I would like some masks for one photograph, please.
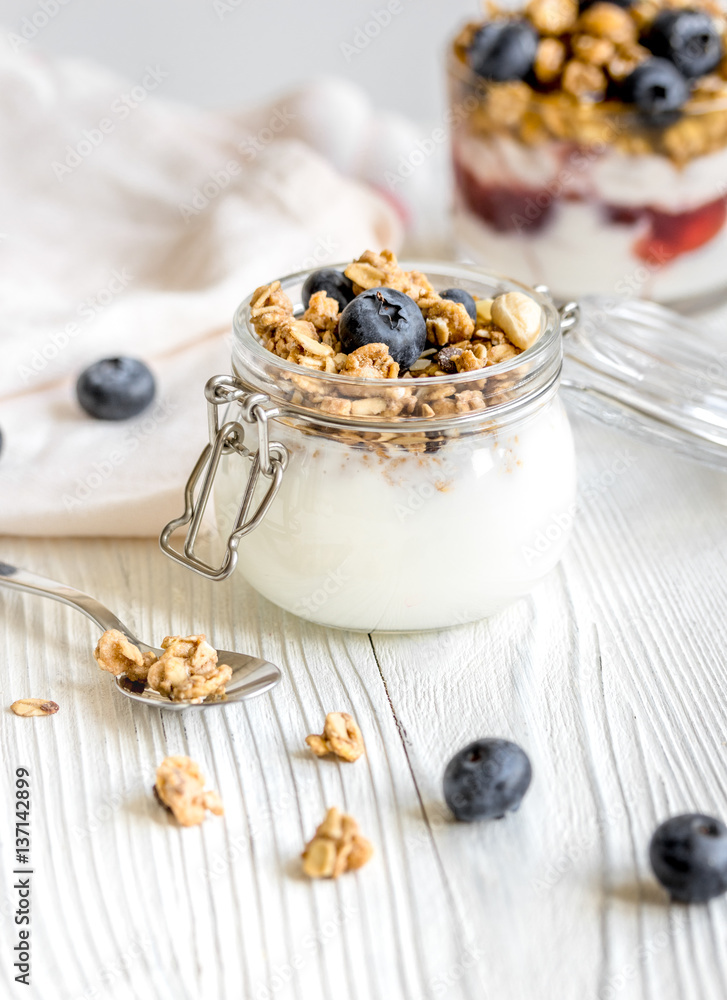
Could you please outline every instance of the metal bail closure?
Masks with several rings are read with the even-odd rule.
[[[168,523],[160,535],[160,548],[173,560],[212,580],[223,580],[231,575],[237,563],[239,541],[261,523],[279,490],[288,459],[288,452],[283,444],[269,439],[268,420],[278,415],[280,409],[268,405],[270,398],[261,393],[250,393],[231,376],[216,376],[209,380],[205,388],[208,410],[210,441],[201,454],[185,486],[185,513]],[[224,559],[219,567],[211,566],[195,555],[195,546],[221,459],[234,452],[242,458],[252,458],[252,465],[231,532],[227,539]],[[239,403],[239,415],[243,423],[232,419],[221,425],[219,407]],[[244,423],[257,426],[258,449],[252,453],[244,444],[245,430]],[[172,547],[171,538],[175,531],[189,523],[182,552]],[[270,481],[267,490],[255,509],[251,510],[260,476]]]

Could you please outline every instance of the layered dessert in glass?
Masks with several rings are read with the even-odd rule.
[[[689,4],[651,0],[615,3],[568,0],[532,0],[521,13],[490,8],[487,20],[467,25],[455,38],[449,60],[450,110],[455,188],[455,230],[459,251],[479,263],[493,265],[531,285],[546,284],[557,297],[577,297],[590,293],[638,295],[664,301],[705,298],[727,289],[727,62],[725,58],[726,15],[716,3]]]

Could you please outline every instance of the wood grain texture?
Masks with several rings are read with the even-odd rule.
[[[97,631],[81,615],[50,602],[0,591],[3,706],[20,697],[52,697],[61,711],[48,719],[20,719],[2,711],[2,790],[8,803],[14,769],[22,764],[32,771],[33,985],[26,994],[46,1000],[172,1000],[340,1000],[483,1000],[723,1000],[727,993],[727,899],[697,908],[670,906],[648,872],[647,843],[657,822],[674,812],[698,810],[727,815],[726,720],[727,478],[578,420],[582,500],[569,551],[561,566],[534,595],[491,621],[434,634],[365,636],[321,629],[292,617],[259,598],[239,579],[212,585],[173,565],[148,541],[2,540],[0,557],[86,589],[151,641],[173,631],[205,630],[213,643],[256,653],[282,665],[285,681],[269,696],[221,710],[171,715],[124,700],[90,658]],[[441,777],[447,758],[469,740],[482,735],[508,735],[528,749],[535,779],[520,813],[493,824],[457,825],[442,806]],[[329,804],[352,811],[377,851],[367,869],[333,883],[312,883],[300,875],[299,853]],[[196,829],[179,830],[150,796],[154,767],[168,753],[190,753],[223,796],[227,814]],[[365,734],[368,755],[355,765],[311,757],[303,741],[335,709],[352,711]],[[21,995],[12,980],[12,856],[7,816],[3,834],[1,995]]]

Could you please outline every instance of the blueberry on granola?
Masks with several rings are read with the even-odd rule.
[[[350,353],[369,344],[383,344],[388,347],[390,356],[403,370],[407,370],[420,356],[426,345],[426,326],[424,318],[416,302],[409,296],[395,289],[380,287],[363,291],[346,306],[341,315],[339,325],[339,335],[343,352]]]
[[[650,861],[656,877],[669,893],[674,900],[694,903],[705,902],[727,891],[727,826],[719,820],[702,814],[683,814],[669,819],[660,825],[653,835],[650,846]]]
[[[342,311],[354,297],[353,284],[342,272],[334,269],[327,268],[316,271],[309,275],[302,288],[302,301],[305,308],[309,306],[310,296],[319,291],[325,291],[327,296],[336,300]]]
[[[476,323],[477,319],[477,313],[475,300],[470,293],[463,289],[455,288],[450,288],[440,293],[441,298],[462,304],[465,308],[472,321]]]
[[[643,39],[643,43],[654,55],[671,61],[687,78],[695,78],[711,72],[719,66],[723,56],[723,45],[714,22],[706,11],[688,9],[684,10],[664,10],[656,17],[647,36]]]
[[[633,0],[608,0],[610,3],[623,9],[628,9],[633,5]],[[580,0],[579,4],[579,8],[581,12],[587,9],[600,0]]]
[[[503,20],[488,23],[478,30],[472,39],[469,50],[469,63],[474,72],[486,79],[499,82],[521,80],[529,73],[533,66],[539,41],[538,33],[529,22],[522,20]]]
[[[450,760],[445,771],[443,785],[445,799],[456,819],[468,822],[481,819],[503,818],[506,812],[517,810],[531,782],[532,770],[528,755],[516,744],[505,739],[487,738],[472,743],[461,750]]]
[[[117,357],[98,361],[83,371],[77,380],[76,393],[79,404],[91,417],[103,420],[124,420],[140,414],[153,400],[155,392],[155,381],[151,371],[141,360],[127,357]]]
[[[622,92],[623,99],[628,103],[634,103],[647,121],[654,126],[668,125],[680,116],[681,110],[689,95],[689,85],[674,64],[663,58],[652,58],[638,65],[624,82]]]

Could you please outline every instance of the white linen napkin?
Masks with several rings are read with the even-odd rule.
[[[5,441],[0,458],[0,533],[153,536],[181,507],[181,489],[206,437],[203,385],[210,375],[229,370],[228,330],[235,307],[253,288],[281,273],[358,255],[365,248],[397,247],[403,234],[398,212],[369,186],[346,177],[311,147],[317,145],[337,166],[362,176],[373,169],[365,151],[380,140],[380,130],[360,93],[346,84],[322,82],[249,115],[202,112],[164,99],[164,71],[151,65],[134,81],[127,81],[81,60],[45,61],[0,43],[0,425]],[[121,354],[144,358],[154,370],[158,385],[157,401],[145,414],[124,423],[97,422],[83,414],[74,398],[76,375],[93,360]]]

